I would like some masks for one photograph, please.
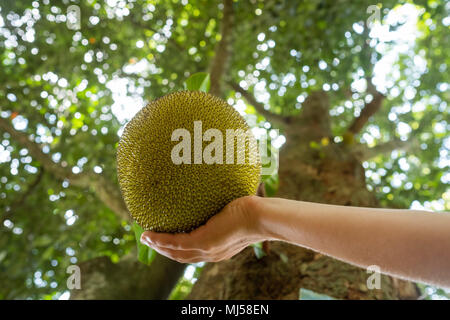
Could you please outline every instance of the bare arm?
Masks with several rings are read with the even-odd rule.
[[[327,205],[278,199],[266,199],[264,205],[268,208],[262,211],[262,229],[274,239],[286,241],[312,249],[358,266],[365,267],[372,265],[378,265],[383,272],[407,279],[435,284],[450,287],[450,215],[409,210],[379,209]],[[276,209],[283,206],[283,210]]]
[[[415,281],[419,281],[445,287],[450,287],[450,213],[431,213],[422,211],[366,208],[328,205],[274,198],[263,198],[252,196],[238,199],[229,204],[223,211],[212,218],[203,226],[188,234],[179,234],[175,235],[150,232],[143,233],[142,241],[164,255],[181,262],[218,261],[230,258],[252,243],[265,240],[280,240],[311,249],[358,266],[378,265],[383,273]]]

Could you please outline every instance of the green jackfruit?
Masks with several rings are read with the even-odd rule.
[[[245,121],[235,109],[223,100],[209,94],[201,92],[182,91],[167,95],[151,102],[136,114],[124,129],[117,152],[118,179],[125,202],[131,215],[140,226],[147,230],[173,233],[190,231],[200,226],[235,198],[255,194],[260,180],[261,164],[256,141]]]

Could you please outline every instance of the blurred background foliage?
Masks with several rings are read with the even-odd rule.
[[[279,114],[288,115],[301,112],[302,103],[311,91],[320,89],[329,92],[335,143],[363,144],[373,148],[391,140],[414,140],[414,149],[379,154],[364,162],[368,186],[375,192],[382,207],[423,208],[436,211],[450,210],[449,135],[449,48],[450,2],[434,0],[400,1],[356,1],[336,0],[280,1],[238,0],[233,3],[235,13],[230,66],[224,78],[252,92],[257,100]],[[183,82],[194,72],[207,72],[219,39],[223,4],[218,0],[153,0],[61,1],[1,1],[0,9],[0,120],[12,122],[16,130],[28,134],[57,163],[77,174],[88,171],[103,176],[116,185],[115,151],[123,126],[146,102],[170,92],[183,89]],[[0,131],[0,299],[24,298],[37,299],[68,298],[66,266],[107,254],[114,263],[136,247],[131,223],[122,220],[95,196],[94,189],[74,186],[67,180],[57,180],[7,132]],[[365,92],[371,78],[377,89],[387,97],[382,107],[356,137],[356,141],[344,141],[345,130],[370,96]],[[172,294],[173,300],[185,297],[200,271],[202,264],[190,266]],[[256,110],[227,86],[223,96],[245,116],[256,115]],[[270,124],[259,114],[253,124],[256,132],[269,131],[274,146],[282,152],[283,132],[277,135]],[[70,5],[76,5],[80,12],[79,28],[69,28],[67,10]],[[423,298],[445,298],[447,292],[423,285]],[[268,195],[275,195],[278,181],[275,174],[265,178]],[[376,6],[379,16],[370,29],[366,25],[369,6]]]

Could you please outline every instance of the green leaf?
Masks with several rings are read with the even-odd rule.
[[[133,224],[133,228],[135,235],[137,245],[138,253],[138,260],[143,263],[147,265],[150,265],[156,255],[156,252],[152,249],[145,245],[144,245],[140,242],[140,238],[142,234],[144,231],[141,226],[134,222]]]
[[[251,244],[252,248],[253,247],[256,258],[259,259],[260,259],[267,255],[266,254],[263,249],[262,246],[262,242],[258,242],[260,243]]]
[[[275,196],[276,192],[277,192],[279,183],[278,178],[278,174],[272,174],[274,175],[267,176],[263,176],[262,178],[264,183],[266,194],[267,197],[271,197]]]
[[[7,251],[1,251],[0,254],[0,263],[2,262],[7,255]]]
[[[208,73],[200,72],[192,75],[184,82],[184,86],[186,90],[193,91],[199,91],[208,92],[210,88],[210,77]]]

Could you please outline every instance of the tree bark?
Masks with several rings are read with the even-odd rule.
[[[189,298],[194,299],[298,299],[300,287],[328,295],[338,299],[416,299],[419,295],[416,285],[387,276],[381,276],[381,290],[369,290],[366,285],[369,275],[365,270],[297,246],[280,242],[271,242],[270,254],[260,259],[256,258],[252,249],[248,248],[230,260],[206,265],[199,279],[195,284]],[[366,189],[364,168],[354,156],[350,149],[343,144],[334,144],[330,138],[330,125],[328,117],[328,102],[326,94],[322,92],[317,92],[310,95],[303,105],[301,114],[286,126],[285,136],[287,140],[280,153],[279,184],[278,196],[283,198],[339,205],[377,207],[376,197]]]
[[[223,16],[221,24],[221,39],[217,45],[216,45],[214,58],[211,62],[210,71],[210,83],[211,83],[209,92],[216,96],[221,97],[222,93],[222,81],[225,71],[228,67],[229,58],[231,51],[231,39],[233,19],[233,0],[223,0]]]
[[[131,254],[122,258],[120,262],[114,263],[107,257],[101,257],[84,262],[80,264],[81,282],[81,289],[72,289],[70,298],[73,300],[100,299],[112,300],[119,299],[143,299],[147,300],[152,299],[167,299],[169,295],[179,279],[182,275],[186,265],[175,262],[161,255],[156,256],[151,265],[147,266],[136,260],[135,254]]]

